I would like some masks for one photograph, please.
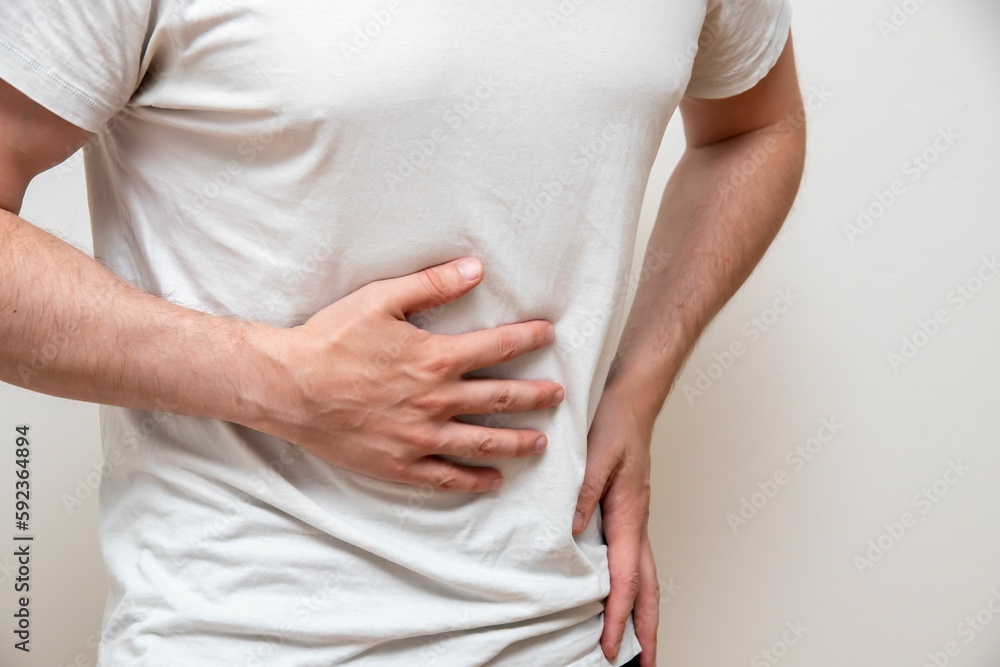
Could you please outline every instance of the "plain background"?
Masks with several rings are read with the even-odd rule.
[[[801,84],[809,110],[809,154],[802,189],[785,226],[758,269],[705,333],[660,416],[653,442],[652,536],[662,588],[659,664],[664,667],[739,665],[995,667],[1000,664],[1000,353],[1000,279],[992,265],[1000,251],[997,154],[1000,147],[1000,5],[993,0],[846,0],[836,3],[811,3],[795,1],[793,27]],[[92,667],[106,587],[96,539],[97,493],[69,511],[64,496],[85,496],[101,458],[96,407],[0,384],[0,452],[0,495],[12,510],[14,425],[31,424],[33,459],[32,653],[28,656],[12,649],[13,547],[0,550],[0,665]],[[91,244],[80,155],[33,182],[22,215],[85,249]],[[679,115],[670,125],[647,192],[639,238],[646,239],[667,177],[682,149]],[[873,216],[858,226],[859,207]]]

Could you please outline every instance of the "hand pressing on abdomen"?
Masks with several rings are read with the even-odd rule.
[[[463,258],[400,277],[372,282],[328,306],[301,325],[285,329],[255,322],[246,338],[250,361],[242,380],[249,416],[241,423],[289,441],[329,463],[376,478],[455,491],[481,492],[499,488],[503,477],[492,467],[458,465],[439,456],[452,455],[487,460],[534,455],[544,451],[545,435],[537,430],[480,426],[459,421],[455,415],[526,411],[553,407],[563,400],[563,387],[550,380],[463,378],[464,373],[503,362],[548,345],[554,338],[554,326],[541,319],[454,335],[433,334],[414,325],[405,318],[454,300],[473,289],[482,280],[482,265],[475,258]]]

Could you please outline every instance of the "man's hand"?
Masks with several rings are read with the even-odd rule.
[[[435,335],[408,322],[406,317],[453,300],[473,289],[482,279],[482,265],[473,258],[464,258],[402,277],[372,282],[320,311],[303,324],[286,330],[263,325],[252,328],[246,343],[262,353],[265,360],[246,374],[244,384],[252,406],[248,426],[281,437],[329,463],[377,478],[453,491],[482,492],[499,488],[503,477],[491,467],[458,465],[439,456],[450,455],[488,459],[533,455],[545,451],[545,434],[533,429],[494,428],[457,421],[456,415],[547,409],[560,403],[564,394],[560,384],[546,380],[462,378],[463,373],[503,362],[548,345],[554,338],[553,326],[542,319],[456,335]]]
[[[588,435],[588,453],[585,477],[579,497],[572,532],[580,533],[589,522],[599,502],[602,506],[603,525],[608,545],[611,590],[606,603],[601,646],[609,660],[617,656],[628,616],[632,614],[641,649],[640,667],[655,667],[656,639],[659,616],[659,587],[653,555],[647,532],[650,490],[650,443],[653,424],[651,420],[635,412],[628,398],[612,390],[603,393]]]
[[[332,463],[379,478],[458,491],[484,492],[503,478],[491,467],[455,465],[439,455],[455,455],[481,459],[523,456],[541,452],[533,447],[543,434],[537,430],[491,428],[455,421],[454,415],[548,409],[563,400],[559,383],[543,380],[462,379],[462,373],[503,362],[547,345],[552,339],[548,321],[523,322],[455,336],[435,336],[405,320],[409,316],[456,299],[480,283],[483,268],[474,257],[471,278],[460,275],[457,260],[398,278],[370,283],[319,312],[302,325],[288,329],[206,313],[176,304],[131,285],[87,254],[17,216],[27,187],[35,175],[72,155],[91,136],[0,80],[0,252],[7,260],[0,267],[0,381],[55,396],[110,405],[226,420],[279,436]],[[38,351],[51,349],[58,353],[43,358]]]

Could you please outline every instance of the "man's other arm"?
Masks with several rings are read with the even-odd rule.
[[[600,501],[607,540],[611,587],[606,606],[601,644],[608,659],[616,656],[630,612],[641,648],[641,667],[655,667],[660,600],[659,585],[648,530],[652,430],[657,416],[684,361],[707,324],[747,278],[780,228],[795,196],[803,169],[805,140],[804,117],[789,34],[783,53],[766,76],[748,91],[723,99],[683,99],[680,105],[688,145],[666,186],[647,252],[649,271],[638,289],[588,437],[588,460],[572,531],[583,531]]]
[[[790,34],[784,51],[768,75],[745,93],[722,99],[684,98],[680,105],[687,147],[667,184],[647,249],[648,265],[662,268],[640,284],[606,385],[608,390],[624,392],[644,417],[655,420],[681,367],[706,326],[749,276],[781,227],[798,191],[804,165],[806,130]]]

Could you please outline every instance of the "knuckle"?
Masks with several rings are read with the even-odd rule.
[[[495,437],[487,431],[480,435],[475,445],[475,455],[481,457],[489,457],[496,453],[497,447],[497,442]]]
[[[646,612],[650,614],[660,608],[660,602],[662,598],[660,595],[660,586],[653,586],[649,592],[649,599],[646,604]]]
[[[435,488],[442,490],[450,490],[455,489],[458,485],[459,479],[456,473],[452,469],[448,469],[435,476],[433,481]]]
[[[555,389],[546,390],[540,389],[536,392],[535,407],[539,408],[554,404],[555,402]]]
[[[437,439],[436,434],[432,433],[427,429],[418,428],[412,430],[409,435],[410,442],[418,448],[422,450],[431,450],[436,448]]]
[[[638,595],[641,584],[641,577],[639,571],[630,569],[619,576],[619,581],[620,585],[624,585],[625,590],[630,597],[634,599]]]
[[[509,386],[505,384],[502,384],[493,398],[493,403],[492,407],[494,412],[501,412],[509,409],[512,407],[514,400],[513,394]]]
[[[509,360],[515,357],[518,350],[517,340],[507,332],[499,332],[496,340],[498,357],[503,361]]]
[[[426,370],[437,377],[448,377],[453,373],[454,367],[454,363],[451,357],[442,353],[437,352],[429,355],[426,360],[424,365]]]
[[[421,412],[436,416],[442,415],[447,412],[450,406],[450,401],[440,394],[430,393],[420,397],[415,400],[415,405]]]
[[[543,346],[546,341],[546,334],[548,326],[548,322],[537,322],[533,328],[532,337],[532,346],[537,348]]]
[[[600,499],[602,489],[598,488],[597,482],[593,478],[589,477],[583,481],[579,495],[586,503],[597,503]]]
[[[420,279],[423,286],[426,291],[435,302],[445,300],[448,294],[448,286],[441,273],[436,270],[427,270],[420,273]]]
[[[535,443],[543,434],[539,432],[529,431],[523,431],[518,434],[514,440],[518,449],[518,454],[528,454],[533,451]]]

